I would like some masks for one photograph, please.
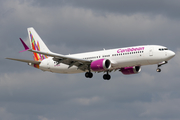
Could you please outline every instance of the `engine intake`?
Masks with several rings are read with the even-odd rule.
[[[102,71],[107,70],[111,68],[111,64],[110,60],[106,59],[98,59],[100,60],[96,60],[91,63],[90,68],[94,71]]]
[[[135,74],[140,72],[141,71],[141,67],[139,66],[132,66],[134,67],[129,67],[121,68],[121,72],[126,75]]]

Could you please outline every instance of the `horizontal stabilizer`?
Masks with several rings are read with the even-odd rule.
[[[28,60],[21,59],[9,58],[5,58],[8,59],[18,61],[27,63],[40,64],[41,62],[40,61]]]

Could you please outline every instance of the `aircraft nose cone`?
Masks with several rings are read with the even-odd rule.
[[[169,54],[172,59],[175,55],[175,52],[172,51],[171,50]]]

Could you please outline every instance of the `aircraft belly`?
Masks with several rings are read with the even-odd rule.
[[[134,66],[138,66],[147,65],[148,63],[146,59],[143,59],[139,57],[135,57],[131,58],[133,57],[130,57],[126,58],[120,58],[114,65],[114,67],[118,68],[127,67]]]
[[[129,59],[125,58],[121,58],[118,60],[119,61],[115,63],[117,64],[113,65],[119,68],[132,66],[136,66],[136,59],[128,58]]]
[[[62,63],[61,63],[57,65],[53,60],[52,62],[52,58],[47,59],[43,60],[39,66],[39,70],[40,69],[44,71],[46,71],[58,73],[70,74],[74,73],[78,73],[85,72],[76,68],[78,67],[74,66],[73,66],[69,68],[68,67],[70,66]]]
[[[46,68],[47,71],[49,71],[57,73],[71,74],[74,73],[79,73],[84,72],[82,70],[78,70],[76,66],[73,66],[69,68],[68,69],[69,65],[63,64],[61,63],[57,65],[55,64],[50,64],[49,67]],[[41,67],[40,68],[41,70]]]

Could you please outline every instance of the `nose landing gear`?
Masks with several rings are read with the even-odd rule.
[[[166,61],[164,61],[160,63],[159,62],[158,67],[156,70],[157,72],[161,72],[161,69],[159,67],[161,67],[163,65],[169,63]]]
[[[161,69],[159,68],[158,67],[156,71],[158,72],[161,72]]]

